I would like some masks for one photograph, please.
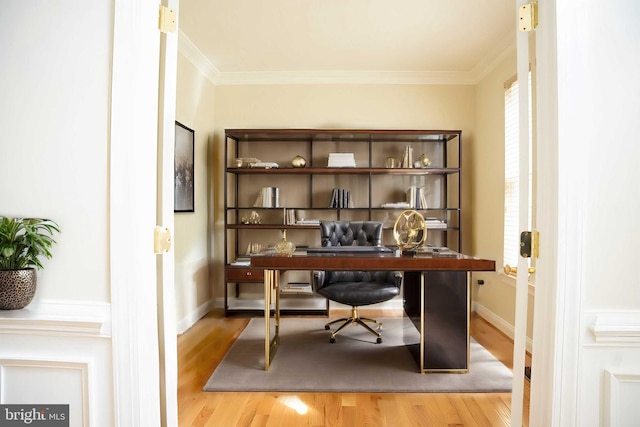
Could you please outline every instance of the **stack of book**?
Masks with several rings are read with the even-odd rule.
[[[352,204],[350,192],[347,190],[334,188],[332,192],[331,200],[328,208],[349,208],[353,207]]]
[[[273,168],[278,168],[280,164],[273,162],[252,162],[254,163],[249,163],[249,166],[253,168],[264,168],[268,169]]]
[[[258,195],[254,204],[254,207],[273,208],[279,207],[279,187],[263,187],[260,191]]]
[[[292,225],[296,224],[295,214],[295,210],[294,209],[290,209],[284,208],[283,223],[285,225]]]
[[[320,225],[320,220],[318,219],[299,219],[301,220],[297,220],[296,223],[298,225]]]
[[[328,163],[328,167],[351,167],[356,168],[355,158],[353,153],[329,153]]]
[[[249,266],[250,264],[250,257],[248,256],[238,256],[235,261],[231,262],[230,264],[234,266]]]
[[[413,148],[409,146],[405,146],[402,157],[400,167],[403,168],[412,168],[414,163],[413,162]]]
[[[447,223],[444,221],[434,217],[427,217],[425,220],[427,228],[428,229],[443,229],[447,228]]]
[[[280,289],[281,293],[292,294],[314,294],[310,283],[291,283],[283,284]]]
[[[269,245],[265,243],[260,243],[250,242],[247,247],[245,254],[246,255],[257,254],[265,252],[269,247]]]
[[[411,205],[407,202],[389,202],[382,204],[383,209],[384,208],[395,209],[402,209],[411,208]]]
[[[427,209],[426,192],[424,187],[411,186],[407,191],[406,196],[407,194],[407,203],[409,203],[410,207],[416,209]]]

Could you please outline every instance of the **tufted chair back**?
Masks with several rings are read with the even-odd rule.
[[[321,221],[320,227],[321,237],[321,244],[323,247],[334,246],[350,246],[354,245],[363,246],[380,246],[382,238],[382,223],[370,221]]]
[[[381,323],[374,319],[359,317],[357,307],[384,302],[396,297],[400,294],[400,289],[402,281],[402,273],[398,271],[357,271],[349,270],[327,271],[322,270],[312,272],[312,285],[315,292],[329,300],[352,306],[351,316],[329,322],[324,326],[328,331],[334,323],[343,323],[331,334],[330,342],[335,342],[335,338],[347,325],[356,323],[364,327],[377,337],[375,342],[382,343],[380,328]],[[382,246],[382,223],[370,221],[322,221],[320,225],[321,243],[322,247],[339,246]],[[377,332],[365,322],[373,323],[378,326]],[[375,257],[371,266],[375,269]]]

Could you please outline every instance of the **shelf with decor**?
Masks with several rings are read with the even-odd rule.
[[[227,314],[260,310],[262,298],[262,273],[244,266],[232,265],[236,259],[249,256],[252,248],[256,250],[273,247],[287,231],[287,239],[298,246],[315,246],[320,244],[319,220],[379,221],[383,223],[383,244],[395,246],[392,229],[397,216],[406,209],[416,209],[427,219],[429,230],[427,243],[437,246],[446,246],[457,251],[462,251],[461,208],[461,130],[336,130],[314,129],[227,129],[225,133],[225,244],[225,310]],[[298,290],[310,282],[310,277],[299,272],[286,272],[281,279],[283,288],[283,311],[326,315],[328,307],[325,299]]]

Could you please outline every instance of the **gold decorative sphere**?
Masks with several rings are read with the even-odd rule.
[[[306,159],[303,157],[299,155],[298,155],[292,159],[291,163],[294,168],[302,168],[306,166]]]

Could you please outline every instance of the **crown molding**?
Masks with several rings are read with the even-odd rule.
[[[220,73],[219,85],[266,85],[289,84],[361,84],[370,85],[377,84],[390,85],[394,84],[401,85],[466,85],[473,84],[474,79],[467,73],[461,72],[450,72],[368,71],[291,71],[275,72],[271,71],[259,72],[234,72]]]
[[[474,84],[478,83],[497,67],[504,60],[512,54],[515,62],[516,44],[516,39],[513,37],[509,37],[505,36],[503,39],[503,43],[499,44],[492,50],[475,66],[471,72],[471,75],[474,76]]]
[[[209,80],[215,85],[266,85],[321,84],[410,85],[475,85],[510,54],[515,51],[515,40],[508,40],[488,54],[471,72],[432,72],[410,71],[337,71],[333,70],[321,71],[271,71],[249,72],[222,72],[218,70],[183,32],[179,29],[178,46],[178,52],[184,56]]]
[[[210,81],[215,85],[218,84],[220,73],[219,71],[206,57],[188,37],[180,30],[178,30],[178,52],[184,56],[190,62]]]

